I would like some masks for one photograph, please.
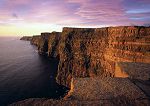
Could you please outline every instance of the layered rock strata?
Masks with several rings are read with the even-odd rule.
[[[131,26],[127,27],[128,26],[124,27],[117,27],[97,28],[93,29],[89,28],[64,28],[62,34],[61,33],[61,38],[59,46],[59,50],[60,60],[58,69],[57,82],[60,84],[70,87],[71,82],[70,84],[72,78],[81,77],[79,78],[98,76],[104,76],[115,77],[116,74],[117,64],[121,62],[135,62],[150,63],[150,28],[148,27],[135,27]],[[131,75],[125,75],[127,77]],[[123,71],[122,74],[124,76]]]
[[[104,55],[103,55],[107,46],[108,46],[108,39],[107,28],[94,29],[80,28],[64,28],[62,33],[60,42],[59,49],[60,60],[57,78],[58,83],[70,87],[71,78],[74,77],[80,77],[84,78],[85,77],[92,77],[98,75],[102,75],[103,72],[104,74],[105,64]]]

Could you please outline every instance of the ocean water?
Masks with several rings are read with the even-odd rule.
[[[56,99],[64,95],[67,90],[68,89],[62,86],[61,86],[56,83],[55,78],[57,73],[57,69],[58,61],[54,59],[50,59],[44,56],[42,56],[37,53],[37,48],[34,46],[29,44],[31,43],[27,41],[22,41],[18,39],[20,38],[14,37],[0,37],[0,106],[10,104],[10,103],[29,98],[52,98]]]

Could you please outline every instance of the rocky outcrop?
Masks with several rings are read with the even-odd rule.
[[[145,103],[141,102],[138,102],[142,104],[137,104],[139,105],[146,104],[144,105],[149,104],[148,98],[144,93],[144,92],[128,79],[126,78],[115,78],[107,77],[99,78],[101,77],[97,77],[93,78],[73,78],[71,82],[71,89],[67,96],[66,95],[65,99],[78,100],[87,100],[91,101],[98,100],[113,100],[116,98],[118,98],[118,102],[121,98],[122,100],[122,105],[126,105],[124,103],[128,104],[128,105],[132,104],[137,105],[136,103],[136,101],[140,101],[138,100],[140,99],[145,101]],[[117,104],[117,101],[116,102]]]
[[[32,36],[22,36],[24,37],[20,38],[20,40],[31,41],[32,40]]]
[[[115,77],[120,77],[122,78],[124,73],[125,74],[128,75],[124,77],[129,77],[131,79],[145,80],[149,80],[150,76],[150,64],[146,63],[132,62],[118,62],[116,63],[115,72]]]

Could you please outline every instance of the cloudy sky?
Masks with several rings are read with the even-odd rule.
[[[5,35],[18,35],[16,36],[29,35],[38,34],[42,32],[61,31],[63,26],[64,27],[100,27],[122,25],[150,25],[150,0],[0,0],[0,36]]]

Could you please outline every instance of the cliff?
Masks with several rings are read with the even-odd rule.
[[[32,36],[22,36],[24,37],[20,38],[20,40],[31,41],[32,40]]]
[[[39,55],[40,54],[46,54],[48,51],[48,39],[51,33],[47,33],[49,32],[45,33],[41,33],[40,40],[38,46]]]
[[[58,49],[60,40],[61,33],[59,32],[52,32],[49,37],[48,42],[48,56],[54,58],[59,57],[59,47]]]
[[[107,34],[107,28],[96,29],[80,28],[64,28],[62,33],[59,47],[59,51],[60,59],[58,72],[57,79],[58,83],[62,84],[66,86],[70,87],[71,78],[74,77],[79,77],[81,78],[94,76],[98,75],[102,75],[102,74],[104,71],[104,61],[103,54],[105,50],[105,49],[108,45]]]
[[[45,105],[49,104],[53,105],[57,104],[64,105],[93,105],[91,104],[100,105],[108,105],[112,106],[121,105],[143,105],[148,106],[150,103],[149,99],[150,99],[150,51],[150,27],[134,26],[122,26],[118,27],[94,28],[63,28],[63,33],[59,33],[53,32],[48,35],[40,36],[40,38],[36,38],[35,43],[38,47],[39,53],[46,53],[47,51],[49,57],[57,57],[59,60],[58,70],[56,80],[59,84],[70,88],[70,90],[66,96],[66,97],[59,101],[55,100],[35,99],[26,100],[18,103],[19,105],[26,104],[26,105],[39,103],[39,105]]]
[[[148,27],[140,27],[126,26],[124,27],[117,27],[97,28],[93,29],[89,28],[64,28],[62,34],[61,33],[61,38],[59,46],[59,50],[60,60],[58,69],[57,82],[60,84],[70,87],[71,81],[72,78],[76,78],[78,77],[82,78],[87,77],[102,76],[117,77],[116,70],[118,66],[118,63],[123,62],[135,62],[150,63],[150,28]],[[125,72],[121,72],[121,73],[123,77]],[[130,77],[129,73],[125,73],[128,74],[125,76]],[[148,74],[149,77],[149,71],[147,74]],[[120,64],[119,67],[121,67]],[[131,77],[132,79],[132,74]]]
[[[48,55],[50,57],[58,57],[58,46],[60,38],[60,34],[62,33],[58,32],[51,32],[53,33],[43,32],[45,33],[41,33],[41,35],[32,36],[31,43],[32,44],[37,46],[38,48],[38,50],[39,54],[44,55]]]
[[[40,35],[34,35],[31,40],[31,44],[34,45],[38,46],[40,41],[41,37]]]

